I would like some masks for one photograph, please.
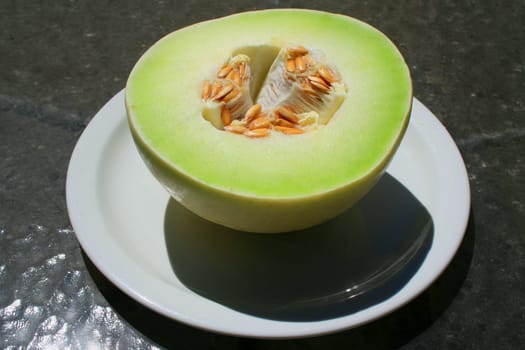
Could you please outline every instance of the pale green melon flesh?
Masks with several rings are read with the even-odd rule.
[[[347,17],[311,11],[291,10],[274,10],[243,14],[198,24],[170,34],[154,45],[140,60],[131,73],[126,90],[126,100],[131,128],[143,144],[169,167],[199,183],[219,191],[260,198],[279,198],[304,197],[325,193],[377,173],[396,148],[406,126],[411,106],[412,90],[408,69],[402,57],[395,47],[382,33],[363,23]],[[269,138],[255,139],[224,132],[212,126],[201,116],[202,106],[200,92],[204,79],[214,74],[227,57],[240,47],[262,45],[283,46],[296,43],[322,51],[337,68],[348,89],[348,96],[328,124],[316,131],[292,136],[274,134]]]

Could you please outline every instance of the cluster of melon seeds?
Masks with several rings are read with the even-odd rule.
[[[299,44],[281,49],[267,72],[255,102],[251,99],[250,84],[250,57],[240,54],[233,57],[218,70],[213,80],[204,82],[201,96],[205,104],[203,116],[216,127],[225,131],[250,137],[265,137],[274,132],[290,135],[302,134],[328,122],[346,96],[346,88],[335,69],[322,63],[324,60],[321,54],[308,49]]]
[[[212,103],[208,105],[209,109],[208,112],[213,111],[216,105],[220,106],[218,117],[211,113],[211,119],[208,118],[216,127],[221,128],[242,116],[248,109],[253,104],[249,92],[250,69],[249,64],[249,57],[244,55],[237,55],[229,60],[217,73],[213,81],[205,80],[202,90],[202,99]]]

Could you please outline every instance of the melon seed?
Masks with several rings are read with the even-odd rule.
[[[244,133],[249,130],[245,127],[241,125],[235,124],[231,123],[233,124],[227,125],[224,128],[224,129],[233,133],[240,134],[244,134]]]
[[[221,108],[221,119],[224,125],[229,125],[231,122],[231,113],[228,107],[224,105]]]
[[[299,120],[298,116],[292,111],[289,108],[282,106],[276,110],[277,114],[278,114],[285,119],[293,123],[297,123]]]
[[[226,65],[217,73],[217,77],[219,78],[223,78],[227,76],[231,71],[234,68],[230,65]]]
[[[328,84],[332,84],[335,82],[335,78],[333,74],[327,67],[323,66],[321,67],[320,67],[318,72],[321,78],[327,82]]]
[[[259,104],[255,104],[248,109],[245,115],[245,118],[248,122],[254,119],[261,111],[262,110],[262,106]]]
[[[221,88],[214,97],[214,99],[219,100],[228,94],[232,91],[234,87],[231,83]]]
[[[301,129],[292,127],[280,126],[275,126],[275,130],[276,130],[284,134],[290,134],[288,135],[295,134],[301,134],[305,132]]]
[[[291,73],[292,73],[296,70],[296,66],[295,61],[294,59],[288,59],[286,63],[286,70]]]
[[[211,92],[211,85],[209,81],[207,80],[206,80],[202,89],[201,96],[201,97],[203,100],[207,100],[210,96]]]
[[[270,132],[271,131],[267,128],[261,128],[257,129],[252,129],[245,132],[244,133],[245,136],[258,138],[259,137],[264,137],[269,136]]]
[[[295,56],[304,55],[308,53],[309,51],[304,46],[300,45],[295,45],[297,46],[292,46],[287,48],[287,51],[290,55]]]
[[[297,56],[295,59],[295,66],[297,72],[302,73],[306,71],[306,66],[304,61],[301,56]]]

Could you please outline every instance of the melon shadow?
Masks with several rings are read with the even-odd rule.
[[[233,230],[207,221],[190,212],[172,199],[168,202],[165,214],[164,228],[166,247],[173,271],[182,283],[197,294],[235,310],[259,317],[288,321],[316,321],[350,314],[364,309],[391,297],[405,285],[421,266],[432,244],[434,229],[432,217],[423,205],[400,183],[386,173],[374,188],[352,208],[330,221],[305,230],[280,234],[255,234]]]

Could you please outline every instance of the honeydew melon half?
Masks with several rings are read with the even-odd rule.
[[[252,232],[287,232],[313,226],[336,216],[355,204],[380,178],[402,139],[408,123],[412,100],[412,88],[409,70],[400,52],[386,36],[369,25],[347,16],[308,10],[287,9],[247,12],[196,24],[176,31],[164,37],[147,50],[132,69],[126,87],[126,105],[129,125],[138,150],[150,170],[175,199],[191,211],[208,220],[234,229]],[[223,125],[213,123],[213,109],[217,115],[220,108],[202,98],[203,83],[215,75],[228,60],[239,54],[247,56],[252,75],[246,86],[250,88],[248,106],[257,102],[258,95],[268,83],[281,52],[291,45],[299,45],[320,54],[337,75],[345,88],[338,91],[337,105],[324,122],[301,134],[289,135],[273,131],[265,137],[249,137],[225,131]]]

